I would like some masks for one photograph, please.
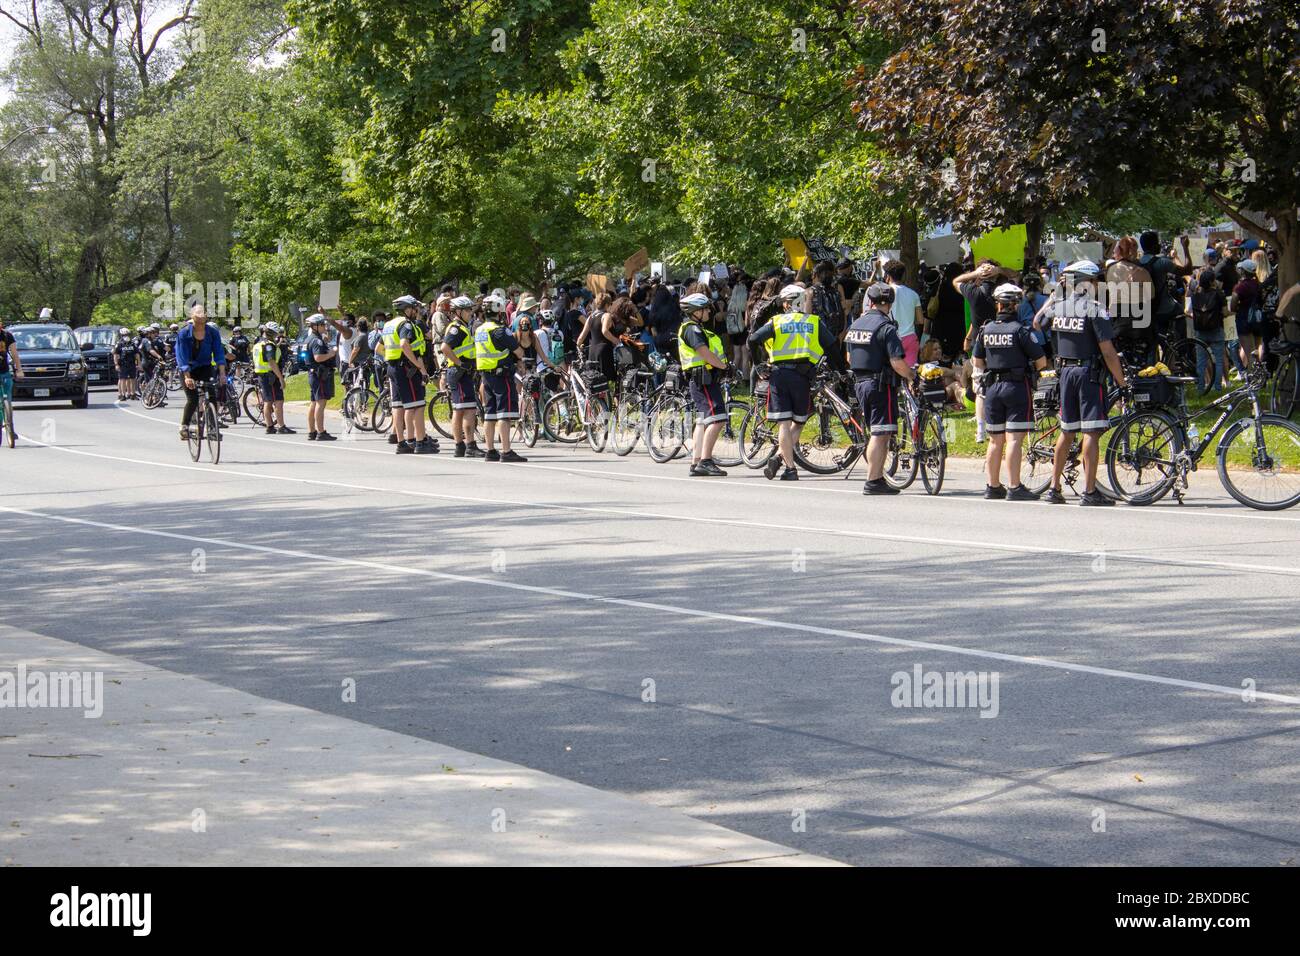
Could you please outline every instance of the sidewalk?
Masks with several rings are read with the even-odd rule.
[[[0,708],[0,865],[701,865],[747,863],[762,865],[837,865],[830,861],[741,834],[687,816],[530,769],[308,709],[262,698],[64,641],[0,624],[0,682],[5,672],[100,671],[103,675],[103,716],[87,719],[80,708]]]

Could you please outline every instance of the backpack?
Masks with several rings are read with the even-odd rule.
[[[548,353],[548,357],[552,363],[558,366],[564,361],[564,356],[565,352],[563,338],[562,334],[557,326],[553,325],[548,331],[548,338],[549,344]]]
[[[1192,309],[1193,327],[1195,331],[1205,333],[1223,329],[1222,295],[1216,288],[1207,292],[1198,291],[1192,295]]]
[[[728,305],[726,323],[727,332],[734,335],[745,330],[745,315],[748,298],[748,291],[743,284],[737,283],[731,294]]]
[[[1111,264],[1105,272],[1104,304],[1109,314],[1117,335],[1129,335],[1136,329],[1145,330],[1152,327],[1156,314],[1160,311],[1161,291],[1157,289],[1150,272],[1143,265],[1121,259]]]

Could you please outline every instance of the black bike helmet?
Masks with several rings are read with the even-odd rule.
[[[869,301],[875,303],[888,303],[892,304],[895,300],[895,292],[893,287],[885,283],[876,283],[869,287],[866,292],[866,296]]]

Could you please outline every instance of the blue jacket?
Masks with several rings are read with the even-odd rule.
[[[213,324],[208,324],[203,338],[196,352],[192,323],[188,323],[179,330],[175,347],[176,362],[179,371],[185,372],[193,368],[207,365],[222,366],[226,365],[226,357],[219,330]]]

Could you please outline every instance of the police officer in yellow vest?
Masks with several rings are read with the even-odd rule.
[[[689,472],[690,476],[709,477],[726,476],[725,472],[712,460],[714,446],[729,416],[721,384],[723,374],[727,372],[726,348],[720,336],[711,328],[713,317],[708,296],[696,291],[678,301],[686,316],[678,332],[678,350],[681,367],[688,377],[690,393],[697,409],[693,437],[693,458]]]
[[[283,373],[278,361],[279,342],[281,330],[276,322],[268,322],[263,326],[258,340],[252,347],[253,367],[258,379],[264,419],[267,434],[294,434],[295,430],[286,426],[284,416],[284,384]]]
[[[484,460],[520,463],[527,461],[510,448],[510,432],[520,415],[519,393],[515,375],[515,360],[523,356],[523,350],[508,327],[498,324],[499,312],[494,308],[500,304],[494,299],[484,320],[475,331],[475,364],[483,384],[485,433],[487,449]],[[498,437],[502,446],[499,453],[495,446]]]
[[[462,294],[449,302],[451,316],[444,332],[441,349],[446,361],[444,373],[452,410],[451,429],[456,443],[454,457],[483,457],[484,453],[478,448],[475,438],[478,403],[476,397],[476,343],[472,330],[473,300]]]
[[[781,480],[798,480],[793,453],[798,435],[811,412],[811,381],[822,358],[837,347],[835,336],[817,315],[804,314],[796,308],[808,292],[799,284],[789,284],[780,291],[784,311],[750,335],[748,341],[749,346],[765,345],[771,366],[767,410],[768,419],[779,423],[779,456],[773,455],[764,468],[764,475],[771,481],[783,462],[785,467]]]
[[[439,451],[438,443],[426,435],[424,417],[427,342],[417,319],[421,303],[412,296],[405,295],[393,301],[394,317],[383,326],[383,344],[388,365],[394,431],[389,443],[396,443],[398,454],[433,454]]]

